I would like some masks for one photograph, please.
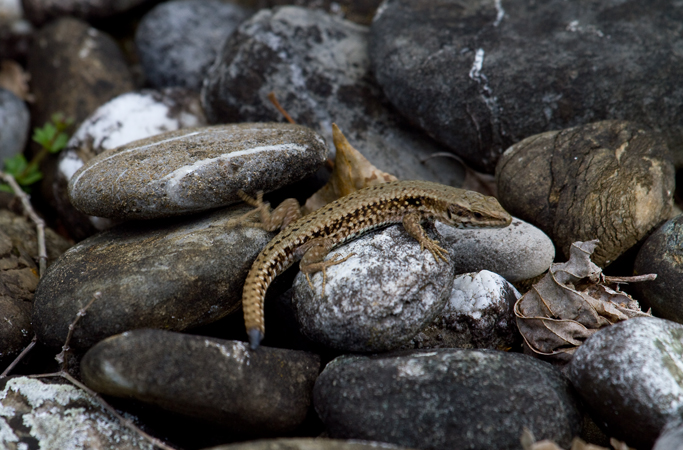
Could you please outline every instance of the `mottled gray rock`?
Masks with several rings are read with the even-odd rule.
[[[238,190],[250,193],[260,190],[268,192],[298,180],[314,172],[324,163],[327,153],[323,139],[310,129],[296,125],[272,123],[247,123],[181,130],[161,134],[106,151],[93,158],[73,175],[69,183],[69,196],[73,205],[85,214],[118,219],[145,219],[172,216],[219,207],[239,201]]]
[[[100,19],[124,12],[147,1],[145,0],[32,0],[21,0],[25,15],[33,24],[40,25],[54,18],[64,16],[72,16],[90,20],[95,19]]]
[[[673,50],[683,45],[683,10],[672,0],[637,3],[618,0],[567,3],[562,0],[530,2],[524,0],[488,1],[471,0],[441,2],[437,8],[431,0],[387,0],[379,10],[371,27],[370,52],[376,77],[388,97],[398,109],[477,168],[491,173],[502,151],[521,139],[539,133],[607,119],[634,120],[665,133],[670,146],[683,161],[683,92],[675,75],[683,70],[683,55]]]
[[[370,24],[375,13],[382,0],[240,0],[240,2],[253,7],[256,9],[271,8],[284,5],[294,5],[314,9],[321,9],[329,13],[363,25],[370,25]]]
[[[442,348],[446,347],[469,348],[483,348],[503,350],[509,349],[516,343],[521,341],[521,336],[518,331],[513,310],[514,304],[522,296],[514,287],[498,274],[485,270],[480,272],[463,274],[455,277],[449,299],[442,311],[433,323],[413,338],[411,347],[420,348]]]
[[[0,167],[0,171],[3,168],[5,159],[20,153],[24,150],[28,136],[30,120],[29,112],[24,102],[10,91],[0,88],[0,131]]]
[[[633,284],[639,299],[652,308],[653,313],[659,317],[683,324],[683,305],[680,294],[683,289],[683,243],[681,239],[683,235],[683,215],[679,215],[660,226],[645,242],[639,251],[634,264],[634,275],[652,273],[658,274],[654,281]]]
[[[67,186],[69,181],[75,172],[93,157],[107,150],[168,131],[207,125],[197,94],[184,88],[167,88],[160,90],[148,89],[122,94],[101,106],[81,124],[69,141],[66,149],[59,153],[59,161],[52,186],[56,210],[74,238],[80,240],[112,225],[112,221],[103,218],[89,217],[75,209],[68,198]]]
[[[431,322],[442,310],[449,294],[453,275],[452,265],[441,260],[436,261],[428,250],[421,251],[419,243],[404,230],[402,226],[396,225],[364,236],[328,254],[327,261],[336,253],[343,257],[351,253],[356,253],[343,263],[327,268],[326,277],[325,296],[322,295],[322,271],[310,276],[315,290],[311,290],[304,275],[300,272],[295,280],[292,303],[303,334],[314,341],[339,350],[362,352],[384,351],[400,347]]]
[[[322,12],[296,7],[284,7],[271,10],[262,10],[243,23],[227,41],[207,75],[202,93],[202,101],[210,122],[271,121],[284,121],[283,117],[273,106],[266,95],[274,91],[279,101],[297,123],[311,127],[323,135],[332,149],[332,123],[336,123],[352,145],[377,167],[402,179],[423,179],[457,186],[461,184],[464,176],[461,165],[451,159],[432,159],[423,164],[422,160],[443,149],[421,133],[417,132],[390,108],[379,87],[372,81],[367,50],[368,29]]]
[[[278,439],[251,441],[248,442],[224,445],[204,450],[371,450],[375,449],[394,450],[408,450],[408,449],[381,442],[359,441],[349,441],[321,438],[282,438]]]
[[[61,346],[67,334],[67,329],[80,308],[86,305],[97,291],[101,294],[78,324],[70,345],[75,348],[87,348],[106,337],[136,328],[159,328],[176,331],[214,321],[239,308],[244,280],[253,260],[273,235],[260,229],[245,227],[226,229],[227,221],[251,209],[239,207],[225,209],[186,218],[123,224],[88,238],[73,247],[48,269],[36,290],[33,320],[35,331],[40,341],[52,347]]]
[[[209,66],[213,63],[221,45],[240,23],[251,15],[251,11],[234,4],[217,0],[175,0],[159,4],[143,17],[136,31],[135,40],[142,67],[149,82],[155,87],[180,86],[199,91]]]
[[[652,449],[653,450],[680,450],[683,442],[683,421],[679,418],[667,424],[661,434],[657,439]]]
[[[153,450],[154,446],[126,427],[109,413],[89,395],[64,380],[57,378],[34,379],[26,377],[13,377],[0,380],[0,447],[9,450],[21,450],[33,448],[50,449],[76,449],[97,448],[117,450],[137,450],[144,449]]]
[[[530,224],[514,217],[511,225],[505,228],[493,229],[458,229],[436,221],[436,228],[441,236],[440,241],[442,246],[448,250],[456,273],[472,272],[486,270],[497,273],[510,282],[516,282],[533,278],[547,271],[555,257],[555,248],[550,238],[539,229]]]
[[[104,394],[141,400],[184,415],[214,422],[232,431],[260,436],[291,431],[303,421],[311,404],[312,389],[320,367],[319,356],[310,353],[263,347],[256,351],[249,350],[248,343],[174,333],[160,330],[135,330],[105,339],[90,349],[81,361],[81,374],[84,382],[91,388]]]
[[[647,235],[656,225],[670,217],[675,180],[667,146],[660,135],[646,130],[631,122],[605,121],[558,131],[548,132],[527,138],[505,151],[496,168],[496,180],[500,203],[510,213],[537,226],[549,236],[567,258],[571,244],[577,241],[601,240],[592,256],[593,262],[599,266],[605,267]]]
[[[72,118],[77,125],[88,117],[95,109],[115,96],[133,90],[132,76],[122,53],[114,40],[106,34],[77,19],[66,17],[55,20],[37,32],[28,56],[27,68],[31,76],[31,89],[36,101],[31,105],[32,123],[41,127],[56,112],[61,112],[65,117]]]
[[[537,439],[551,439],[565,448],[580,429],[581,417],[569,384],[560,373],[549,365],[524,355],[482,350],[456,350],[437,349],[428,351],[415,351],[369,357],[339,357],[328,364],[317,380],[314,390],[314,406],[325,424],[330,437],[346,439],[368,439],[425,449],[463,448],[472,449],[519,449],[523,427],[529,428]]]
[[[625,441],[631,447],[650,448],[668,421],[681,416],[683,412],[683,388],[681,384],[683,361],[683,325],[653,317],[639,317],[610,326],[599,331],[586,340],[575,352],[567,371],[568,377],[585,402],[591,409],[598,423],[605,426],[609,435]]]

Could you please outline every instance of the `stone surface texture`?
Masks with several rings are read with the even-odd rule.
[[[147,79],[151,85],[157,88],[175,86],[180,86],[199,91],[208,68],[214,61],[217,53],[225,40],[241,22],[250,16],[252,12],[238,5],[217,0],[174,0],[157,5],[143,17],[136,31],[135,40],[137,50]]]
[[[569,384],[561,374],[549,365],[523,355],[481,350],[436,349],[366,357],[342,356],[329,363],[318,378],[314,390],[314,406],[325,424],[330,437],[344,439],[369,439],[424,449],[464,448],[475,449],[519,449],[523,427],[529,428],[537,439],[552,439],[565,449],[580,427],[581,417]]]
[[[409,450],[406,448],[396,446],[382,442],[359,441],[355,440],[351,441],[347,441],[323,438],[279,438],[281,439],[261,440],[217,446],[207,450],[371,450],[375,449],[392,450]]]
[[[322,271],[310,276],[315,290],[311,290],[304,274],[299,273],[295,281],[292,303],[303,334],[314,341],[335,349],[356,352],[376,352],[399,348],[433,320],[442,311],[450,291],[453,274],[450,264],[441,260],[436,261],[428,250],[421,251],[419,243],[404,230],[402,226],[396,225],[361,237],[330,253],[326,260],[337,254],[342,258],[351,253],[356,253],[345,262],[326,269],[325,296],[322,295]]]
[[[69,183],[69,196],[73,205],[85,214],[118,219],[146,219],[179,215],[223,206],[240,201],[237,191],[242,190],[252,194],[259,190],[268,192],[296,181],[314,172],[324,163],[327,152],[323,139],[311,129],[296,125],[272,123],[245,123],[172,131],[141,140],[103,152],[90,160],[73,175]]]
[[[505,228],[487,229],[460,229],[449,226],[437,221],[436,228],[441,236],[440,241],[442,246],[448,250],[456,273],[464,273],[485,270],[497,273],[510,282],[516,282],[533,278],[547,271],[555,257],[555,248],[550,238],[539,229],[532,225],[514,217],[511,225]]]
[[[389,105],[378,86],[372,81],[367,46],[368,29],[322,12],[298,7],[283,7],[270,10],[262,10],[241,25],[228,40],[207,75],[202,93],[202,101],[210,122],[271,121],[285,121],[269,100],[267,95],[274,91],[280,103],[296,123],[312,127],[327,139],[328,147],[332,148],[332,123],[336,123],[352,145],[377,167],[402,179],[421,179],[459,186],[464,174],[460,164],[450,159],[431,159],[423,164],[422,160],[443,149],[421,133],[411,128]]]
[[[638,298],[651,308],[656,316],[683,324],[683,305],[680,300],[680,293],[683,288],[683,216],[679,215],[663,224],[651,235],[647,239],[639,251],[634,264],[634,274],[656,273],[658,277],[652,281],[637,284],[634,288],[638,294]]]
[[[187,218],[123,224],[93,236],[75,245],[47,270],[36,291],[33,323],[40,342],[53,347],[62,346],[70,323],[97,292],[102,293],[80,321],[74,332],[70,347],[84,349],[109,336],[138,328],[158,328],[176,331],[214,321],[238,309],[240,305],[243,283],[252,262],[273,235],[257,228],[226,228],[228,221],[251,210],[243,207],[233,207]]]
[[[0,447],[9,450],[22,450],[35,448],[46,449],[66,449],[81,450],[97,448],[116,450],[153,450],[154,446],[126,427],[117,419],[112,416],[96,401],[86,393],[62,379],[56,378],[33,379],[26,377],[12,377],[0,380]]]
[[[572,242],[599,239],[600,243],[592,256],[593,262],[602,267],[606,266],[648,234],[657,225],[671,216],[674,185],[674,169],[665,143],[659,134],[647,131],[631,122],[605,121],[559,131],[548,132],[530,137],[509,148],[501,158],[496,169],[496,178],[500,204],[512,214],[537,226],[547,234],[567,258]]]
[[[477,169],[493,173],[497,159],[507,147],[531,135],[607,119],[633,120],[664,133],[671,148],[683,161],[683,93],[674,74],[683,70],[683,55],[677,50],[683,43],[683,11],[675,0],[661,0],[644,3],[616,0],[567,3],[561,0],[530,2],[522,0],[475,0],[435,2],[429,0],[389,0],[382,3],[371,27],[370,54],[377,80],[397,109],[456,152]]]
[[[14,94],[8,90],[0,88],[0,128],[2,131],[0,134],[0,171],[4,166],[4,160],[22,152],[27,142],[30,122],[29,110],[24,102]]]
[[[669,420],[680,417],[683,410],[683,388],[681,384],[683,361],[683,325],[653,317],[639,317],[610,326],[594,334],[575,352],[567,371],[570,380],[600,424],[606,426],[609,435],[625,441],[629,446],[639,448],[650,448]]]
[[[260,436],[291,431],[304,420],[312,401],[312,389],[320,367],[319,356],[310,353],[263,347],[255,351],[250,350],[246,342],[230,341],[158,330],[135,330],[111,337],[97,344],[88,351],[81,361],[81,374],[85,383],[97,392],[118,397],[134,398],[184,415],[214,422],[232,431]]]
[[[292,5],[300,6],[312,9],[319,9],[354,22],[365,25],[370,25],[378,6],[381,4],[381,0],[279,0],[238,0],[242,3],[255,8],[255,9],[272,8],[277,6]]]

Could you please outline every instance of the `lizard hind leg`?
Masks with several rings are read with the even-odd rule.
[[[326,268],[332,266],[340,264],[356,254],[352,252],[341,259],[339,254],[334,254],[330,260],[324,261],[325,256],[327,255],[332,247],[331,243],[328,239],[322,238],[317,238],[308,242],[304,249],[304,253],[299,265],[301,272],[305,274],[310,288],[314,290],[309,274],[312,274],[321,271],[323,272],[322,296],[325,296],[326,272]]]
[[[448,251],[440,246],[438,242],[428,237],[424,229],[420,223],[421,217],[416,213],[405,214],[402,222],[405,230],[420,243],[422,252],[425,248],[431,252],[436,262],[437,262],[441,259],[447,263],[447,257]]]
[[[250,226],[261,228],[267,231],[274,231],[284,228],[301,217],[301,211],[300,206],[297,200],[293,198],[286,199],[272,211],[269,203],[263,201],[263,192],[259,191],[255,198],[248,195],[242,191],[237,192],[244,202],[255,208],[254,210],[236,219],[240,223],[246,222],[249,217],[256,214],[260,218],[256,221],[249,222]]]

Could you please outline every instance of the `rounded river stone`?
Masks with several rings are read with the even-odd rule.
[[[633,120],[664,133],[671,148],[683,158],[683,95],[678,74],[683,73],[683,10],[675,0],[640,2],[617,0],[569,2],[562,0],[531,1],[523,0],[447,0],[436,3],[432,0],[386,0],[379,9],[371,27],[370,54],[377,80],[397,109],[456,152],[477,169],[492,173],[498,158],[507,147],[531,135],[607,119]]]
[[[654,281],[634,283],[634,287],[639,294],[639,298],[652,308],[653,313],[657,316],[683,324],[683,303],[680,295],[683,290],[683,215],[679,215],[665,223],[649,236],[639,251],[634,264],[634,275],[653,273],[658,275]]]
[[[624,441],[631,447],[650,448],[668,422],[681,417],[683,408],[683,325],[655,317],[638,317],[604,328],[587,339],[576,351],[571,362],[565,370],[571,382],[592,412],[597,422],[606,427],[608,435]]]
[[[227,229],[226,223],[253,208],[233,207],[186,218],[123,224],[82,241],[67,251],[46,271],[35,292],[33,317],[34,329],[40,341],[53,348],[63,345],[70,325],[78,312],[99,292],[99,296],[77,324],[70,346],[84,349],[109,336],[137,328],[158,328],[177,331],[214,321],[238,309],[241,305],[242,287],[251,263],[274,235],[257,228],[243,227]]]
[[[557,247],[568,258],[571,244],[577,241],[601,240],[591,258],[597,266],[605,267],[644,237],[662,221],[670,218],[674,188],[674,170],[667,147],[660,134],[648,131],[631,122],[604,121],[559,131],[553,131],[530,137],[509,148],[500,159],[495,171],[500,204],[510,213],[537,226],[551,238]]]
[[[118,219],[146,219],[172,216],[219,207],[239,201],[238,190],[250,193],[260,190],[268,192],[303,178],[315,172],[325,161],[328,153],[324,140],[312,130],[298,125],[271,123],[244,123],[173,131],[144,139],[103,152],[89,161],[74,174],[69,183],[69,195],[74,206],[85,214]]]
[[[30,122],[29,110],[24,102],[12,92],[0,87],[0,129],[2,129],[2,133],[0,133],[0,170],[3,169],[5,159],[13,157],[23,151],[27,140]]]
[[[81,360],[81,377],[89,387],[103,394],[140,400],[188,416],[216,423],[232,431],[260,436],[291,431],[305,419],[312,401],[312,389],[321,367],[318,355],[299,351],[262,347],[255,351],[250,350],[247,343],[157,330],[141,329],[110,337],[91,348]]]
[[[566,379],[554,367],[525,355],[483,350],[436,349],[427,351],[414,351],[368,357],[342,356],[329,363],[316,381],[314,392],[314,406],[332,438],[374,440],[428,450],[442,450],[447,448],[488,449],[519,449],[523,427],[529,428],[538,439],[550,439],[567,449],[571,440],[580,431],[581,419],[577,402]]]

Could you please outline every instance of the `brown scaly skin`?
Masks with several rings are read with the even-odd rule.
[[[412,236],[437,259],[446,260],[447,251],[439,246],[437,242],[427,237],[419,222],[435,219],[457,228],[474,228],[507,227],[511,222],[511,217],[494,198],[477,193],[426,181],[397,181],[372,186],[359,190],[337,200],[287,225],[266,247],[255,260],[245,282],[242,299],[245,322],[252,350],[258,348],[265,331],[263,315],[263,309],[266,290],[274,278],[300,259],[300,270],[307,275],[322,270],[325,277],[325,268],[342,262],[352,255],[340,260],[336,256],[330,261],[322,261],[328,252],[346,242],[375,229],[397,223],[402,223],[408,233]],[[274,230],[278,227],[272,224],[285,216],[292,218],[291,207],[288,212],[274,210],[275,220],[270,217],[267,205],[262,204],[260,198],[249,202],[260,209],[262,222],[261,227]]]

